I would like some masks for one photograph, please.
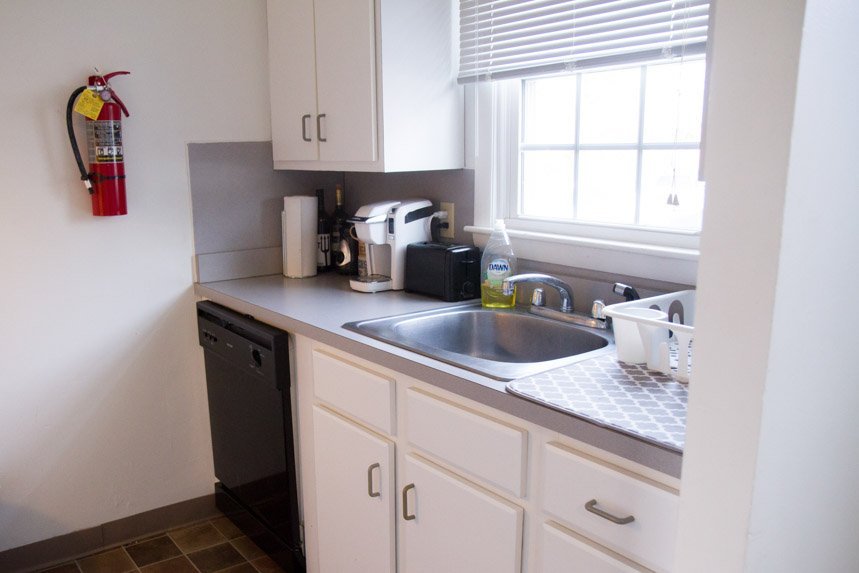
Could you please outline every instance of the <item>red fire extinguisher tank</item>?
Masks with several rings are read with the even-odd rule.
[[[92,212],[95,216],[127,215],[124,157],[121,116],[129,114],[125,106],[110,86],[109,81],[113,76],[130,73],[125,71],[119,71],[107,74],[89,76],[87,86],[79,88],[72,94],[67,111],[67,123],[72,146],[84,182],[91,194]],[[88,160],[88,170],[84,167],[78,152],[71,121],[71,111],[77,96],[86,91],[90,92],[89,98],[101,101],[99,114],[86,117],[86,125]]]
[[[102,216],[123,215],[127,214],[124,157],[122,135],[121,116],[123,112],[128,116],[128,111],[110,88],[104,89],[110,76],[128,72],[117,72],[104,76],[88,76],[88,88],[99,90],[101,94],[108,94],[108,99],[102,98],[105,102],[96,120],[86,119],[89,170],[94,192],[91,194],[93,215]]]

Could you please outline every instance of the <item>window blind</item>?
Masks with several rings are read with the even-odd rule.
[[[706,51],[709,11],[709,0],[460,0],[460,64],[459,81],[464,82],[529,76],[648,61],[671,56],[702,54]]]

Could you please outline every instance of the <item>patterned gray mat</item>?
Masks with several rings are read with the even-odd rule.
[[[618,362],[613,353],[508,383],[508,391],[522,397],[673,450],[682,452],[685,440],[685,429],[688,391],[686,386],[659,372],[649,370],[643,365],[632,365]]]

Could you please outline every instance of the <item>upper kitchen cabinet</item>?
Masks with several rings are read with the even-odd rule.
[[[463,168],[464,162],[463,90],[456,81],[453,2],[445,0],[268,0],[271,108],[274,167],[280,169],[389,172]]]

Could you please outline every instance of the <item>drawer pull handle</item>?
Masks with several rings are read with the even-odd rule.
[[[624,525],[632,522],[636,519],[632,515],[621,518],[613,515],[596,507],[597,503],[597,499],[593,499],[588,502],[584,506],[587,511],[610,521],[615,524]]]
[[[381,491],[373,492],[373,471],[376,469],[380,469],[380,463],[374,463],[368,467],[367,474],[367,483],[368,493],[369,497],[373,498],[381,496]]]
[[[327,138],[322,137],[322,120],[327,117],[326,114],[319,114],[316,121],[317,125],[317,137],[320,142],[327,142]]]
[[[408,491],[415,489],[415,484],[412,483],[405,486],[402,491],[402,514],[404,520],[412,520],[416,519],[416,514],[409,514],[408,509]]]
[[[311,119],[311,114],[306,114],[301,117],[302,131],[302,140],[306,142],[312,142],[311,138],[308,136],[307,127],[307,120]]]

